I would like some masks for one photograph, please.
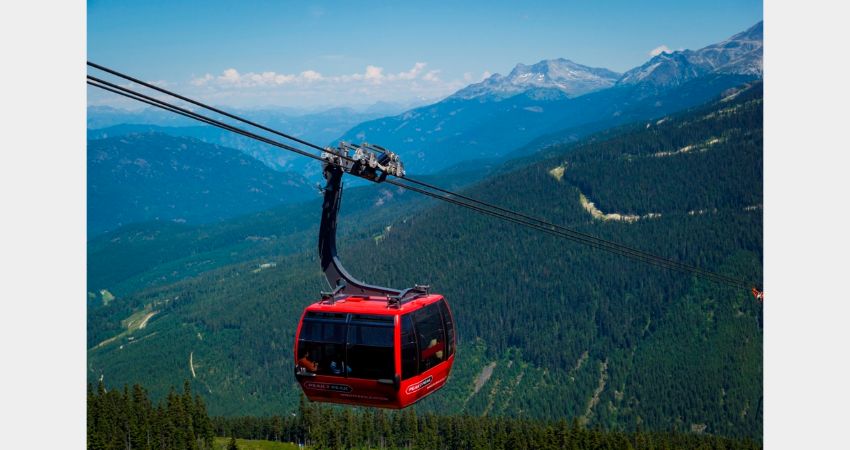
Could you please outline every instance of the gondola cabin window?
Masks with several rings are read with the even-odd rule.
[[[394,365],[394,348],[393,344],[394,316],[352,314],[348,327],[347,350],[347,362],[348,376],[356,378],[371,379],[392,379],[395,372]]]
[[[345,347],[347,314],[315,312],[308,312],[303,323],[299,341],[299,361],[302,361],[301,366],[315,373],[322,375],[342,375],[345,367]]]
[[[369,379],[392,379],[395,372],[394,365],[394,349],[393,340],[394,316],[308,312],[305,318],[299,341],[299,365],[308,371],[321,375],[329,375]]]
[[[438,364],[447,358],[446,337],[444,326],[441,315],[441,312],[437,303],[434,303],[412,313],[413,324],[418,348],[417,356],[418,358],[418,369],[419,373],[423,372]]]
[[[402,379],[407,379],[420,373],[419,368],[418,348],[416,336],[413,327],[413,323],[412,314],[408,314],[401,317],[401,351],[402,373]]]
[[[454,354],[455,340],[455,333],[453,321],[446,301],[443,299],[438,302],[442,316],[447,336],[446,345],[446,357],[450,357]]]

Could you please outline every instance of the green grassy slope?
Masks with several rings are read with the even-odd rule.
[[[237,447],[241,450],[290,450],[302,448],[297,445],[298,444],[291,443],[262,440],[236,439]],[[214,441],[214,450],[226,450],[230,442],[230,438],[220,437],[216,437]]]

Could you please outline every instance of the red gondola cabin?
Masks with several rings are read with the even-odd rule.
[[[442,387],[448,376],[455,357],[455,331],[451,313],[443,296],[431,294],[419,297],[394,307],[388,306],[387,297],[364,297],[352,296],[334,301],[319,301],[305,310],[298,328],[295,355],[296,376],[305,394],[310,400],[403,409]]]

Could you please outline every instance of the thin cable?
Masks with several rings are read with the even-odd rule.
[[[505,215],[436,194],[391,180],[387,180],[390,184],[428,196],[476,211],[481,213],[546,232],[553,235],[562,237],[600,249],[611,251],[593,242],[589,242],[563,235],[550,229],[533,224]],[[90,85],[157,107],[215,126],[222,126],[213,120],[199,114],[190,114],[162,101],[152,101],[129,89],[119,87],[115,88],[101,84],[96,77],[92,77],[97,81],[86,81]],[[251,138],[258,138],[254,134],[237,128],[228,126],[224,128]],[[677,269],[662,264],[661,266],[670,269]],[[621,252],[614,251],[614,253],[630,256]],[[659,265],[652,261],[643,261]],[[120,88],[129,92],[121,92]],[[634,259],[643,260],[642,258],[632,258]]]
[[[713,281],[738,286],[744,286],[742,283],[727,279],[719,274],[685,267],[680,267],[673,261],[658,257],[652,258],[630,252],[628,247],[610,247],[596,241],[574,236],[504,214],[502,214],[472,205],[463,202],[390,180],[394,185],[482,213],[558,236],[617,254],[661,267],[682,272],[689,272]],[[177,107],[166,102],[152,98],[123,87],[90,76],[87,77],[100,83],[104,83],[114,88],[108,90],[191,118],[252,138],[283,148],[298,151],[289,146],[214,120],[197,113]],[[310,154],[305,154],[314,159],[321,160],[321,158]],[[90,82],[93,86],[104,87]],[[117,89],[126,92],[118,92]]]
[[[142,98],[148,100],[148,105],[152,102],[157,106],[170,111],[179,111],[184,115],[215,126],[261,141],[270,145],[276,146],[320,161],[324,161],[321,157],[297,148],[247,131],[202,115],[198,113],[173,105],[169,103],[137,92],[132,90],[98,78],[93,76],[88,75],[87,79],[94,81],[101,84],[124,92],[133,96]]]
[[[403,179],[446,194],[441,195],[392,180],[387,180],[390,184],[488,215],[545,232],[596,248],[668,269],[693,274],[715,282],[741,287],[750,288],[749,284],[739,280],[635,249],[615,242],[603,239],[488,203],[423,182],[405,177]],[[117,94],[191,118],[238,134],[324,162],[322,158],[299,149],[224,123],[197,113],[145,95],[92,76],[87,76],[90,84]],[[320,150],[325,150],[320,147],[231,114],[203,104],[96,64],[90,62],[89,65],[202,107],[222,114],[248,124]],[[467,201],[456,200],[445,195],[450,195]],[[482,206],[476,206],[466,202],[472,202]]]
[[[507,209],[460,194],[452,192],[428,183],[407,177],[402,177],[406,180],[424,187],[431,189],[478,204],[486,208],[491,208],[507,214],[514,215],[533,221],[544,226],[558,229],[564,232],[585,238],[606,246],[622,249],[627,252],[647,258],[657,260],[669,265],[676,265],[687,270],[705,272],[726,279],[731,282],[742,283],[742,281],[719,274],[715,274],[702,269],[633,248],[584,233],[531,216]],[[88,65],[95,68],[171,96],[234,119],[247,124],[319,150],[324,150],[322,147],[281,132],[228,112],[219,109],[168,90],[112,69],[87,61]],[[346,155],[338,155],[345,159],[353,162],[354,160]]]
[[[669,260],[654,258],[647,258],[643,256],[630,253],[621,248],[615,248],[604,246],[598,243],[568,234],[513,217],[443,196],[391,180],[385,182],[434,198],[438,199],[485,214],[541,231],[598,249],[667,269],[691,274],[717,283],[729,285],[738,288],[750,289],[749,284],[732,279],[727,279],[716,273],[705,271],[694,271],[687,268],[671,264]]]
[[[186,117],[204,122],[213,125],[212,123],[205,118],[196,117],[185,113],[176,109],[157,104],[144,98],[133,95],[134,94],[125,93],[121,91],[99,83],[87,79],[87,84],[91,85],[134,100],[153,106],[165,109],[172,112]]]
[[[89,61],[87,61],[87,65],[127,80],[171,96],[236,120],[263,130],[324,152],[324,148],[290,135],[281,132],[249,120],[197,101],[152,84],[143,81],[131,76]]]
[[[449,195],[454,196],[485,207],[490,208],[509,214],[521,217],[527,220],[535,222],[545,227],[559,230],[568,234],[586,239],[607,247],[618,248],[633,254],[662,261],[667,264],[675,265],[689,271],[702,272],[723,278],[729,281],[748,286],[745,282],[724,275],[706,271],[702,269],[672,260],[631,247],[585,233],[518,212],[506,209],[490,203],[485,202],[432,185],[428,183],[404,177],[403,179],[411,182]]]

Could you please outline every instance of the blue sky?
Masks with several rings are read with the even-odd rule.
[[[294,107],[317,107],[372,104],[377,101],[406,102],[438,99],[491,73],[507,73],[519,62],[530,64],[543,59],[563,57],[582,64],[623,72],[646,61],[654,48],[698,48],[726,38],[762,20],[762,1],[742,0],[637,2],[633,1],[581,2],[566,1],[526,2],[496,1],[471,2],[285,1],[92,1],[88,2],[87,37],[88,59],[218,104],[239,107],[289,106]],[[123,105],[114,98],[89,90],[89,104]]]

